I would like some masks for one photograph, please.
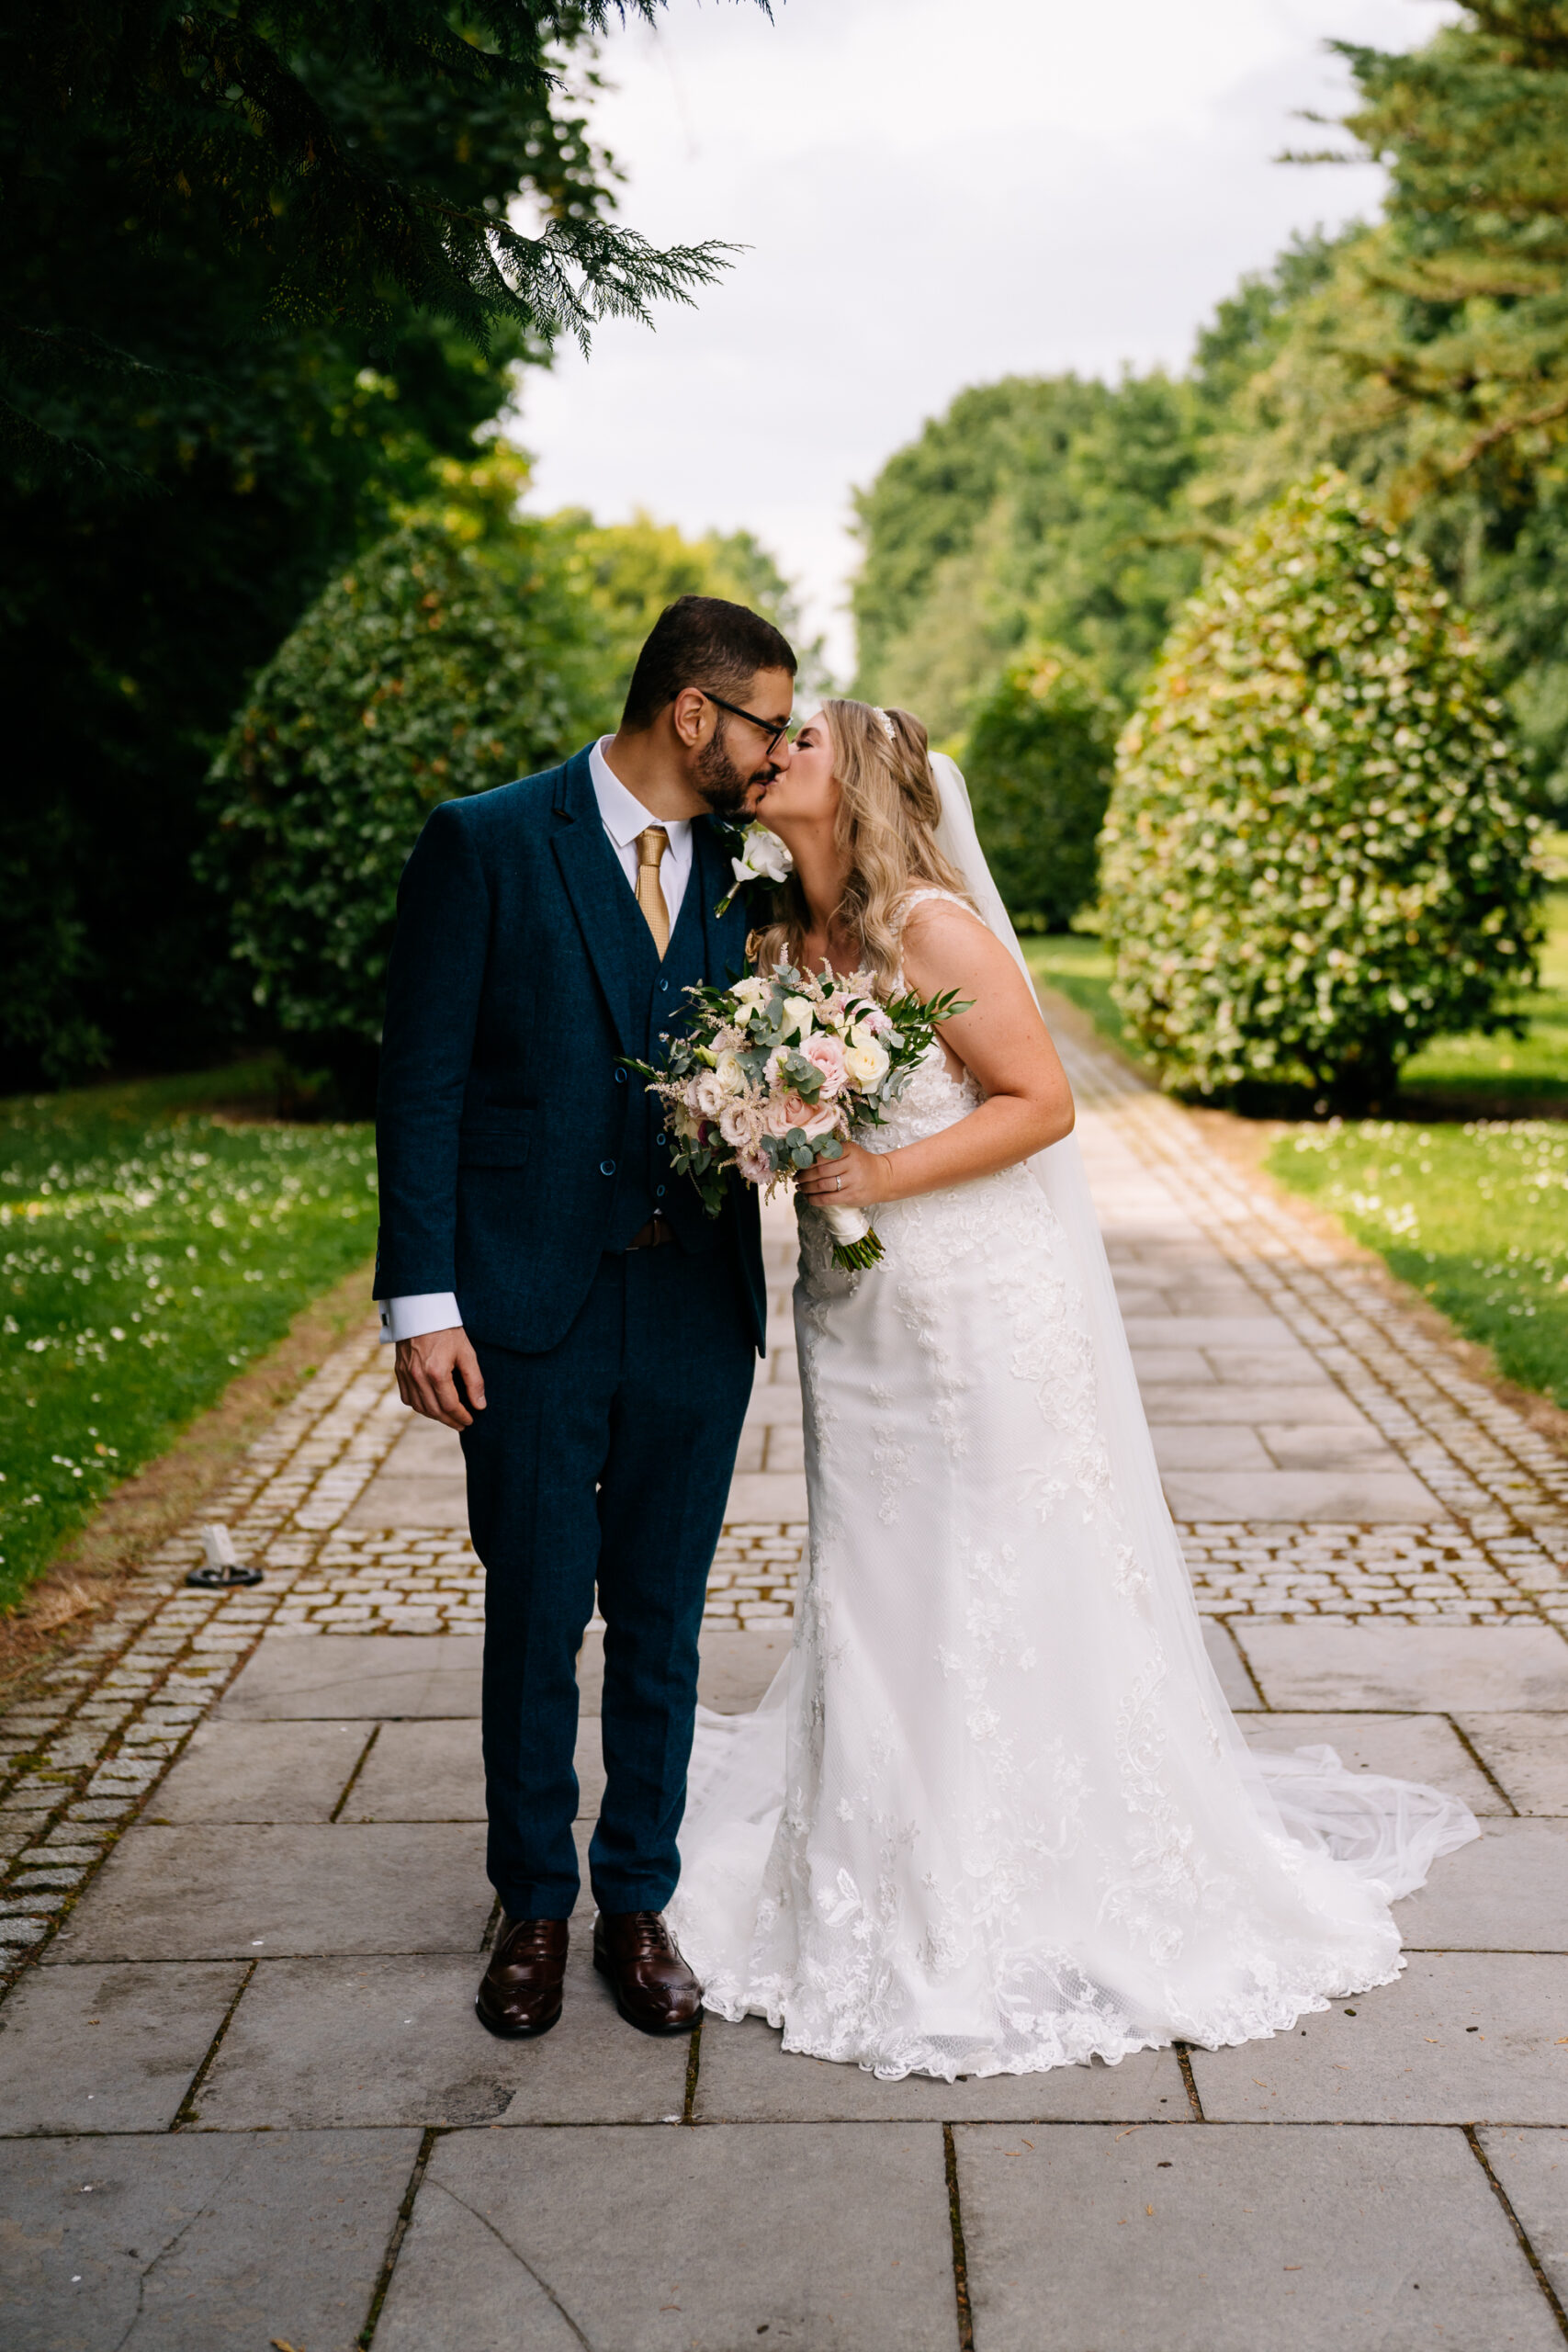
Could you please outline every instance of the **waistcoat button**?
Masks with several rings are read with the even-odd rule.
[[[605,1159],[600,1163],[600,1171],[604,1176],[610,1177],[615,1173],[615,1162],[612,1159]]]
[[[626,1085],[627,1081],[627,1073],[625,1069],[617,1068],[615,1072],[615,1082]]]

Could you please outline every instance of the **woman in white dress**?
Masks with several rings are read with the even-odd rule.
[[[1034,2071],[1183,2041],[1214,2047],[1279,2031],[1337,1997],[1391,1981],[1403,1964],[1390,1901],[1420,1884],[1434,1859],[1478,1833],[1464,1805],[1432,1790],[1345,1770],[1327,1748],[1256,1758],[1247,1749],[1209,1664],[1180,1548],[1166,1507],[1076,1143],[1070,1093],[975,835],[962,779],[909,715],[838,700],[807,724],[760,813],[795,859],[760,957],[877,973],[926,997],[952,988],[973,1007],[949,1022],[886,1126],[800,1185],[801,1262],[795,1304],[805,1416],[811,1544],[790,1658],[755,1715],[700,1718],[672,1924],[716,2012],[782,2024],[785,2047],[897,2076]],[[864,1273],[838,1271],[818,1207],[869,1205],[886,1257]]]

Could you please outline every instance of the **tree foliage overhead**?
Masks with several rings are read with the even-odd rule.
[[[112,157],[118,185],[115,228],[146,247],[199,226],[246,264],[254,328],[357,330],[391,338],[410,312],[446,321],[483,349],[499,325],[525,334],[586,334],[603,316],[646,316],[653,300],[687,298],[720,267],[723,249],[713,243],[660,250],[605,217],[604,189],[582,147],[538,139],[488,177],[468,169],[499,119],[525,130],[550,121],[562,88],[562,53],[629,14],[654,20],[658,0],[140,0],[108,10],[97,0],[12,0],[0,32],[0,132],[6,153],[2,211],[7,244],[35,264],[0,306],[1,420],[8,439],[37,461],[90,445],[64,440],[48,413],[62,388],[89,406],[94,385],[150,364],[134,342],[118,345],[71,304],[69,272],[45,244],[56,178],[82,152]],[[361,103],[367,84],[425,117],[426,140],[377,136]],[[509,200],[526,180],[545,193],[544,217],[531,233],[510,219]]]
[[[525,194],[550,254],[604,257],[602,281],[581,277],[581,303],[605,302],[645,249],[611,223],[613,167],[590,141],[571,47],[614,11],[499,1],[489,12],[446,11],[420,0],[180,11],[163,0],[105,10],[96,0],[17,0],[0,23],[0,395],[11,407],[9,443],[0,418],[0,677],[14,785],[0,809],[0,1089],[77,1077],[109,1060],[157,1067],[225,1052],[254,1016],[229,965],[226,910],[191,874],[203,830],[202,780],[246,687],[338,566],[427,496],[442,465],[472,463],[477,432],[505,404],[518,362],[548,358],[549,304],[531,309],[510,259],[509,208]],[[465,281],[462,238],[495,234]]]
[[[1365,298],[1348,306],[1331,342],[1366,401],[1362,426],[1380,435],[1393,502],[1407,511],[1425,492],[1449,484],[1495,451],[1525,465],[1568,441],[1568,6],[1562,0],[1468,0],[1460,21],[1412,53],[1390,53],[1346,41],[1334,44],[1353,70],[1361,98],[1343,122],[1361,153],[1385,164],[1391,180],[1381,234],[1357,245],[1352,262]]]
[[[1473,645],[1425,562],[1353,503],[1342,476],[1327,475],[1272,507],[1182,615],[1123,741],[1103,839],[1104,913],[1117,955],[1116,995],[1132,1032],[1169,1082],[1210,1095],[1248,1080],[1307,1082],[1348,1105],[1373,1103],[1392,1091],[1399,1065],[1432,1035],[1493,1024],[1533,971],[1540,883],[1502,706],[1490,693]]]
[[[1111,785],[1118,713],[1079,662],[1055,650],[1043,648],[1011,663],[972,716],[964,763],[976,824],[997,885],[1014,920],[1051,932],[1066,931],[1073,916],[1096,896],[1096,842]]]

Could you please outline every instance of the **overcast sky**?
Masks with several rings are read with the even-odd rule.
[[[851,667],[849,495],[963,387],[1007,374],[1183,365],[1198,327],[1244,271],[1265,266],[1292,232],[1375,210],[1380,178],[1366,167],[1303,169],[1272,162],[1280,148],[1323,141],[1295,109],[1336,110],[1348,85],[1323,45],[1332,36],[1403,49],[1427,38],[1441,14],[1436,0],[776,0],[772,24],[746,0],[671,0],[660,30],[630,29],[607,44],[594,128],[626,173],[622,217],[659,243],[725,238],[749,248],[694,310],[662,308],[656,329],[603,328],[588,362],[565,352],[551,375],[529,373],[515,433],[539,459],[533,504],[581,503],[611,522],[641,506],[687,530],[752,528],[795,580],[841,673]]]

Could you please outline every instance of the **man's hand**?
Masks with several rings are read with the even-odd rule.
[[[485,1409],[484,1385],[476,1352],[460,1325],[397,1342],[395,1353],[398,1391],[406,1407],[458,1431],[471,1425],[474,1413]]]

